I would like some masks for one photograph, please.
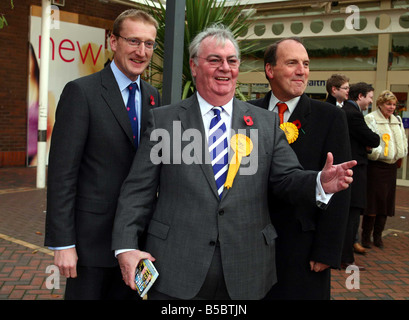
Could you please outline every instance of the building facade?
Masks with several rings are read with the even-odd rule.
[[[325,84],[327,79],[334,73],[341,73],[350,77],[350,83],[364,81],[372,84],[375,89],[375,98],[382,90],[389,89],[399,97],[398,111],[409,127],[409,116],[407,105],[409,90],[409,0],[352,0],[331,1],[281,0],[271,1],[241,1],[251,4],[251,8],[246,7],[243,14],[248,14],[252,25],[240,41],[256,41],[259,48],[256,58],[244,57],[239,78],[241,91],[250,99],[261,97],[270,89],[264,74],[262,57],[265,48],[273,42],[283,37],[296,36],[302,37],[311,58],[309,84],[306,92],[313,98],[324,100],[326,96]],[[0,5],[0,76],[2,80],[0,90],[0,166],[28,166],[28,147],[30,84],[30,35],[33,17],[41,16],[41,0],[3,0]],[[129,7],[136,6],[138,1],[124,0],[91,0],[85,1],[68,0],[64,1],[52,1],[58,8],[60,21],[107,30],[111,30],[113,21],[118,14]],[[398,174],[398,184],[409,185],[408,163],[406,158]],[[102,67],[106,57],[102,55],[98,65]],[[55,52],[68,48],[56,45]]]

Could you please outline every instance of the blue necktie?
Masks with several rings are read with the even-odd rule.
[[[129,95],[127,104],[127,108],[128,114],[131,124],[133,133],[133,138],[136,149],[138,146],[138,137],[139,133],[138,124],[138,119],[136,113],[135,99],[135,95],[137,88],[137,84],[133,83],[128,86],[129,91]]]
[[[213,107],[214,116],[210,122],[209,139],[208,143],[209,145],[209,150],[216,182],[219,197],[221,198],[222,193],[224,184],[227,176],[228,166],[228,151],[227,132],[225,123],[222,120],[220,114],[223,109],[220,107]]]

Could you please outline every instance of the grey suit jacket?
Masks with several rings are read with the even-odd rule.
[[[278,118],[275,114],[235,99],[233,105],[232,129],[237,133],[239,129],[252,139],[255,148],[252,152],[256,162],[244,164],[248,159],[243,159],[240,169],[248,168],[252,165],[257,165],[257,170],[251,174],[237,173],[232,188],[224,191],[222,199],[218,198],[212,168],[207,159],[208,153],[203,124],[196,95],[176,104],[152,110],[152,117],[129,174],[121,190],[113,232],[113,249],[137,248],[144,249],[156,258],[155,264],[160,274],[155,287],[159,292],[181,299],[192,299],[199,291],[204,281],[212,259],[217,241],[220,246],[225,280],[231,299],[261,299],[276,281],[275,268],[275,243],[276,233],[269,216],[268,197],[269,191],[292,202],[301,202],[312,206],[316,205],[315,199],[316,171],[303,171],[277,122]],[[141,247],[139,238],[147,227],[146,248]],[[250,116],[254,122],[251,126],[245,125],[244,116]],[[166,161],[156,164],[152,162],[158,154]],[[150,205],[158,195],[156,209],[152,211]],[[180,149],[183,154],[180,162]],[[200,132],[199,138],[194,132]],[[257,131],[258,139],[254,138]],[[170,147],[166,141],[171,141]]]
[[[53,130],[49,159],[48,174],[47,207],[45,245],[55,247],[76,245],[80,265],[99,267],[108,267],[117,265],[117,261],[111,252],[111,238],[113,222],[120,188],[130,169],[136,149],[133,143],[131,126],[121,94],[111,68],[108,66],[99,72],[70,82],[65,86],[56,111],[56,120]],[[141,80],[142,108],[141,131],[145,129],[150,109],[160,105],[160,98],[158,90]],[[151,95],[156,105],[151,105]]]

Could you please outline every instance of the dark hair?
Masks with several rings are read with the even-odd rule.
[[[287,37],[289,38],[284,38],[272,44],[265,50],[264,57],[264,67],[268,64],[275,66],[277,61],[277,51],[279,44],[283,42],[288,40],[292,40],[300,43],[303,44],[302,39],[298,37]]]
[[[374,91],[374,90],[373,86],[367,83],[363,82],[359,82],[351,85],[350,88],[348,95],[348,99],[355,101],[357,101],[360,93],[361,94],[362,94],[365,98],[368,93],[369,92]]]

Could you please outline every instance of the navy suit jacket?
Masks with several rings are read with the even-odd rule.
[[[56,120],[53,130],[49,157],[45,246],[57,247],[76,245],[79,265],[99,267],[108,267],[118,265],[111,248],[111,236],[117,201],[122,183],[128,173],[136,151],[133,141],[132,129],[117,82],[109,65],[102,70],[88,76],[69,82],[63,90],[56,112]],[[158,90],[141,79],[142,107],[141,132],[145,131],[150,109],[160,106],[160,96]],[[152,98],[156,104],[151,103]]]
[[[367,172],[366,167],[368,163],[368,158],[367,147],[376,148],[380,142],[380,137],[367,126],[362,113],[357,105],[349,100],[344,103],[342,110],[346,113],[348,124],[352,155],[353,159],[357,161],[357,166],[353,167],[354,176],[354,180],[351,186],[351,206],[362,208],[366,208]]]

